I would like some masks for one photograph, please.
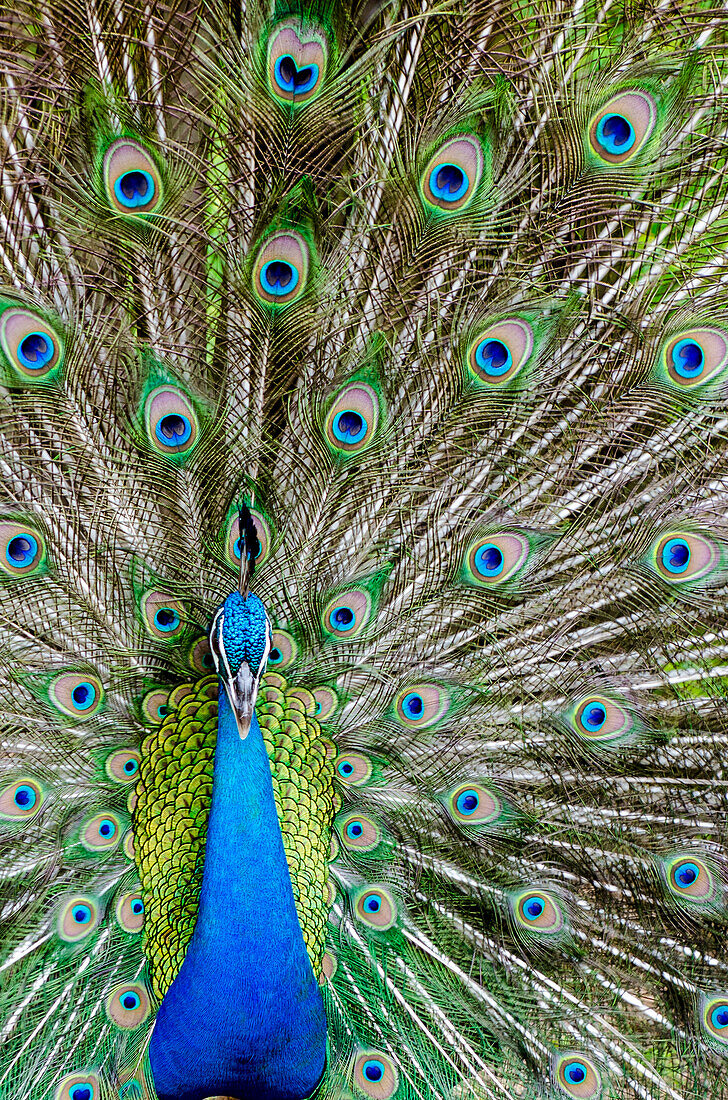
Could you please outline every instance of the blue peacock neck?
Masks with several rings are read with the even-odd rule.
[[[212,796],[198,918],[182,967],[159,1008],[149,1050],[153,1078],[160,1100],[198,1100],[217,1095],[246,1100],[299,1100],[310,1095],[323,1074],[325,1061],[326,1023],[321,996],[300,930],[273,794],[269,760],[257,720],[254,716],[247,737],[241,739],[227,694],[221,684]]]

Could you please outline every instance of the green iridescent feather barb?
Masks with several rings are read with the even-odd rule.
[[[0,731],[0,1097],[4,1100],[549,1100],[728,1100],[728,781],[725,775],[728,680],[728,267],[728,16],[711,2],[464,0],[18,0],[0,15]]]

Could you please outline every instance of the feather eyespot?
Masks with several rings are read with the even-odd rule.
[[[337,822],[337,829],[343,848],[353,851],[370,852],[375,850],[379,845],[382,839],[381,831],[376,823],[370,818],[357,813],[349,813]]]
[[[702,1025],[710,1037],[717,1039],[720,1043],[728,1045],[728,997],[723,996],[704,1001],[701,1017]]]
[[[623,164],[636,155],[652,132],[657,116],[656,104],[652,97],[642,91],[629,91],[616,96],[605,105],[592,120],[589,130],[589,138],[592,150],[603,162],[613,165]]]
[[[695,855],[673,857],[663,863],[666,884],[672,895],[680,901],[693,905],[713,905],[719,898],[719,884],[714,872],[703,859]]]
[[[18,577],[39,573],[43,570],[46,562],[45,542],[40,533],[33,527],[11,521],[0,521],[0,569],[9,576]]]
[[[298,654],[298,646],[291,634],[281,629],[277,629],[272,632],[271,647],[268,657],[268,666],[276,670],[282,670],[287,668],[295,661]]]
[[[381,1051],[373,1050],[366,1050],[359,1053],[355,1060],[352,1077],[354,1086],[357,1091],[375,1100],[387,1100],[394,1095],[397,1090],[399,1081],[398,1071],[392,1060]]]
[[[188,654],[188,662],[190,667],[195,671],[203,675],[214,673],[214,663],[210,649],[208,637],[203,635],[195,640],[190,647]]]
[[[89,851],[98,851],[111,850],[117,846],[121,838],[121,823],[116,815],[108,812],[96,814],[86,822],[81,831],[80,840],[83,847]]]
[[[462,134],[450,138],[438,150],[427,164],[421,179],[422,193],[427,206],[439,212],[457,212],[468,206],[477,192],[483,177],[485,161],[482,145],[474,135]]]
[[[451,818],[457,823],[469,826],[482,827],[491,824],[499,818],[502,812],[502,803],[491,791],[479,784],[461,784],[447,795],[445,805]]]
[[[239,516],[235,511],[228,520],[225,541],[227,563],[239,572],[240,567],[241,553],[239,529],[240,525]],[[259,550],[255,559],[256,567],[262,564],[268,556],[271,543],[271,533],[269,524],[258,510],[250,509],[251,514],[258,538]]]
[[[513,912],[520,928],[525,931],[538,935],[553,935],[562,931],[565,923],[565,915],[559,902],[544,890],[530,890],[517,896],[513,902]]]
[[[150,445],[159,454],[178,459],[185,459],[196,446],[199,436],[199,424],[197,415],[191,402],[180,390],[170,386],[160,386],[151,391],[146,398],[144,406],[144,416],[146,432]]]
[[[323,624],[326,631],[332,638],[343,639],[356,636],[368,623],[372,610],[372,600],[366,589],[351,589],[341,593],[329,602],[323,614]]]
[[[531,547],[528,537],[515,533],[497,533],[473,543],[468,551],[465,569],[465,579],[479,586],[497,586],[514,578],[524,567],[528,559]]]
[[[315,98],[321,90],[326,71],[328,58],[328,42],[322,29],[312,25],[303,28],[298,21],[287,21],[274,29],[269,41],[267,71],[269,87],[274,97],[287,105],[296,106]]]
[[[325,432],[328,443],[335,452],[346,455],[359,452],[369,445],[377,429],[379,417],[379,402],[375,390],[367,384],[358,382],[345,387],[338,395],[328,414],[325,424]]]
[[[492,325],[471,344],[467,359],[468,368],[473,378],[478,382],[491,387],[503,385],[512,381],[528,363],[532,355],[534,347],[534,334],[531,325],[519,318],[509,318]]]
[[[146,149],[139,143],[130,139],[120,138],[107,149],[103,162],[103,177],[107,200],[113,211],[126,216],[138,216],[153,213],[159,208],[163,197],[162,181],[158,167]]]
[[[186,612],[183,604],[167,594],[156,590],[145,593],[141,601],[142,618],[147,631],[151,637],[164,641],[175,641],[186,629]]]
[[[338,698],[335,692],[329,687],[322,686],[313,689],[313,694],[315,705],[314,716],[320,721],[326,721],[335,712],[338,705]]]
[[[162,689],[153,689],[145,695],[141,701],[140,708],[143,721],[153,725],[157,725],[161,724],[172,709],[169,703],[169,692]]]
[[[289,305],[301,296],[306,289],[309,267],[309,249],[304,237],[293,231],[276,233],[266,241],[258,253],[253,270],[253,288],[260,301],[267,305],[280,307]]]
[[[721,560],[721,552],[716,543],[706,537],[693,532],[675,531],[663,535],[655,542],[647,561],[657,574],[673,585],[701,580],[709,576]]]
[[[138,933],[143,929],[145,908],[141,891],[138,889],[120,896],[116,904],[116,917],[119,924],[124,930],[130,933]]]
[[[104,694],[101,682],[97,677],[90,674],[64,673],[54,679],[49,686],[50,701],[64,714],[79,720],[85,720],[98,713],[104,702]]]
[[[115,752],[108,756],[105,763],[105,770],[108,777],[114,781],[125,784],[133,783],[138,777],[140,756],[136,750],[130,750],[126,749]]]
[[[658,377],[668,381],[684,390],[700,387],[724,371],[728,363],[728,340],[722,332],[714,328],[703,328],[684,331],[674,336],[664,347],[659,360],[657,370]]]
[[[371,777],[373,770],[371,761],[365,755],[353,753],[345,753],[335,757],[334,764],[336,775],[341,781],[350,786],[358,786],[366,784]]]
[[[580,1053],[567,1053],[560,1056],[556,1062],[554,1075],[557,1083],[561,1090],[570,1096],[586,1100],[592,1100],[601,1094],[602,1083],[600,1074],[593,1062]]]
[[[448,711],[450,703],[447,693],[437,685],[431,684],[418,684],[406,688],[400,691],[395,700],[395,714],[398,720],[407,727],[418,728],[430,726],[444,717]]]
[[[0,319],[0,345],[9,364],[19,376],[30,381],[45,380],[62,365],[64,348],[60,337],[43,318],[27,310],[10,308],[4,311]]]
[[[397,920],[397,906],[391,894],[383,886],[370,886],[359,891],[355,898],[354,911],[358,919],[371,927],[382,931],[391,928]]]
[[[626,737],[637,728],[638,721],[635,715],[625,706],[605,696],[599,695],[591,695],[578,702],[570,718],[570,725],[580,737],[593,741],[607,742]]]
[[[64,904],[59,912],[57,925],[59,936],[65,941],[71,943],[80,941],[92,932],[98,924],[100,919],[99,909],[96,901],[89,897],[79,896],[71,899]]]
[[[33,779],[25,778],[16,781],[0,791],[0,818],[7,819],[28,819],[34,816],[41,808],[43,801],[43,790],[39,783]]]
[[[150,1010],[150,1002],[145,987],[139,983],[134,983],[117,987],[108,998],[106,1004],[106,1012],[111,1021],[124,1030],[131,1029],[140,1025],[148,1017]]]
[[[100,1100],[100,1083],[96,1074],[87,1072],[76,1072],[66,1077],[60,1082],[54,1095],[54,1100]]]

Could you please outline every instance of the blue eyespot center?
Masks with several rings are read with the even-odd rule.
[[[171,413],[160,418],[155,427],[155,434],[160,443],[169,448],[183,446],[189,441],[192,435],[192,425],[190,420],[185,416],[179,413]]]
[[[410,692],[404,698],[402,702],[402,709],[406,717],[414,721],[419,719],[423,716],[425,708],[422,696],[415,692]]]
[[[75,906],[72,911],[72,915],[75,922],[79,924],[84,924],[89,922],[92,914],[90,908],[86,905],[79,904]]]
[[[378,913],[381,908],[381,900],[379,896],[375,894],[370,894],[364,899],[363,906],[364,910],[369,913],[374,914]]]
[[[348,823],[346,830],[347,837],[352,840],[360,838],[363,834],[364,830],[362,823],[359,821],[353,821]]]
[[[539,897],[532,897],[527,900],[523,907],[524,916],[529,920],[535,920],[542,915],[545,909],[545,902]]]
[[[275,61],[274,67],[275,79],[281,89],[290,94],[304,94],[310,91],[317,83],[319,76],[319,66],[313,62],[299,68],[294,58],[289,55],[283,55]]]
[[[163,718],[167,716],[171,713],[170,707],[165,704],[161,704],[157,709],[157,713],[158,717]]]
[[[678,865],[675,871],[675,879],[676,885],[680,888],[688,888],[698,879],[700,872],[698,867],[693,863],[685,863]]]
[[[477,810],[480,800],[476,791],[472,790],[467,790],[460,793],[456,800],[456,807],[459,813],[465,816],[470,816]]]
[[[597,702],[587,704],[583,711],[580,719],[583,727],[588,731],[593,733],[599,731],[605,723],[607,718],[607,712],[605,706]]]
[[[93,1096],[93,1089],[89,1082],[73,1086],[69,1094],[71,1100],[92,1100]]]
[[[28,811],[33,808],[37,801],[37,795],[33,788],[27,785],[22,785],[17,788],[14,797],[14,802],[19,809]]]
[[[21,342],[18,348],[18,358],[23,367],[29,370],[41,370],[52,360],[55,354],[54,342],[48,334],[41,332],[34,332],[26,336]]]
[[[283,659],[283,655],[279,649],[274,647],[270,651],[268,659],[269,663],[276,664],[280,663]]]
[[[123,768],[124,772],[129,775],[135,774],[138,769],[138,763],[135,759],[131,758],[124,763]]]
[[[429,185],[431,191],[434,196],[446,202],[456,202],[465,195],[469,187],[469,179],[460,166],[450,163],[445,163],[434,168],[430,174]]]
[[[137,916],[144,913],[144,905],[142,899],[135,898],[131,903],[130,907],[133,914]]]
[[[348,761],[341,761],[338,766],[338,771],[341,776],[348,777],[354,772],[354,768],[352,764]]]
[[[478,367],[488,376],[499,377],[507,373],[513,362],[511,354],[507,346],[502,341],[495,339],[486,339],[481,342],[476,349],[475,360]]]
[[[485,544],[476,551],[474,560],[476,568],[481,575],[488,577],[494,577],[498,575],[503,571],[504,563],[504,556],[502,550],[497,546],[493,544]]]
[[[150,173],[144,170],[137,169],[122,174],[114,183],[114,194],[120,205],[130,209],[148,205],[155,195],[155,183]]]
[[[355,618],[353,610],[346,606],[341,606],[334,609],[330,616],[330,622],[334,629],[341,630],[345,630],[350,628],[354,622]]]
[[[132,991],[128,991],[121,995],[120,1002],[125,1009],[132,1011],[139,1008],[141,1002],[138,994]]]
[[[39,550],[37,539],[29,533],[24,533],[10,539],[6,548],[6,558],[9,564],[19,568],[23,568],[33,563]]]
[[[263,289],[269,294],[276,296],[287,295],[295,289],[299,280],[298,270],[291,264],[282,260],[272,260],[263,265],[260,274],[260,278]]]
[[[97,691],[93,684],[87,682],[83,682],[75,687],[72,692],[72,699],[75,707],[79,710],[86,710],[93,706],[96,699]]]
[[[603,116],[596,127],[596,136],[598,141],[607,153],[614,155],[620,155],[629,151],[634,145],[636,138],[635,132],[629,120],[622,115],[609,113]]]
[[[363,1075],[372,1083],[377,1083],[381,1081],[384,1076],[385,1070],[384,1066],[379,1060],[369,1059],[364,1064],[362,1068]]]
[[[341,442],[348,444],[359,443],[365,436],[368,429],[368,424],[365,418],[358,412],[354,410],[343,410],[334,417],[332,426],[335,437]]]
[[[712,1009],[711,1016],[711,1022],[716,1029],[720,1030],[724,1028],[728,1028],[728,1004],[721,1004]]]
[[[705,358],[702,348],[695,341],[686,339],[677,342],[671,352],[671,359],[675,371],[679,376],[690,379],[695,377],[702,373]]]
[[[98,831],[100,836],[106,839],[111,839],[115,834],[117,830],[116,824],[109,819],[105,819],[100,822]]]
[[[176,629],[180,624],[180,616],[174,609],[161,607],[155,612],[154,619],[154,623],[156,628],[163,632],[170,632]]]
[[[661,555],[662,564],[669,573],[679,574],[685,572],[690,562],[691,554],[689,545],[684,539],[676,538],[667,540],[662,550]]]
[[[581,1083],[585,1080],[587,1075],[585,1067],[581,1063],[573,1062],[567,1065],[564,1072],[565,1079],[572,1083],[577,1084]]]

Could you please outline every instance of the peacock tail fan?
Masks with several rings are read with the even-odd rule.
[[[0,263],[0,1098],[13,1100],[165,1100],[154,1052],[202,935],[213,844],[214,787],[233,702],[208,630],[247,573],[257,601],[256,674],[244,682],[258,718],[229,744],[263,744],[286,896],[263,893],[255,918],[269,952],[265,987],[285,989],[288,963],[276,944],[287,898],[297,923],[298,963],[324,998],[326,1063],[316,1100],[721,1100],[728,1097],[728,859],[726,854],[728,369],[726,106],[728,27],[724,10],[701,0],[525,3],[520,0],[245,0],[17,0],[1,14]],[[311,1093],[258,1065],[268,1091],[209,1082],[173,1099],[302,1100]],[[222,993],[213,981],[185,1015],[186,1048],[204,1051]],[[261,878],[255,859],[233,862],[230,888]],[[224,967],[245,982],[254,961],[233,951]],[[221,909],[215,927],[226,943],[241,923]]]

